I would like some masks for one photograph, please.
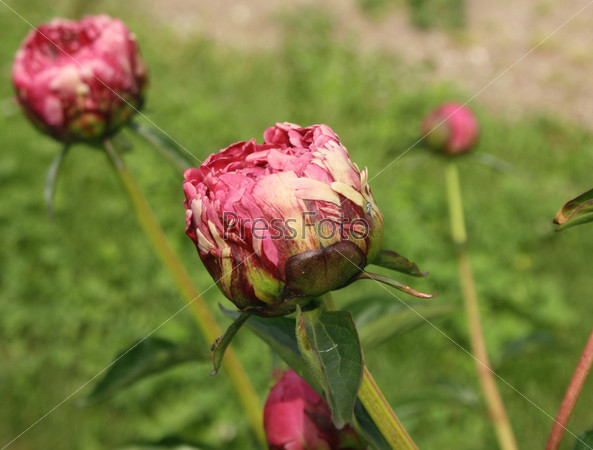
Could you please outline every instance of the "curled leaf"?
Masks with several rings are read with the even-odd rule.
[[[230,344],[233,338],[252,313],[248,312],[243,312],[227,329],[224,335],[218,338],[212,345],[214,369],[209,375],[213,376],[217,374],[220,368],[225,351]]]
[[[566,203],[556,215],[553,221],[554,223],[559,225],[556,231],[561,231],[572,226],[593,221],[593,188]]]
[[[409,275],[421,277],[428,275],[428,272],[422,272],[416,264],[409,260],[404,256],[399,254],[396,252],[388,250],[381,250],[377,257],[373,260],[372,264],[375,265],[404,273]]]

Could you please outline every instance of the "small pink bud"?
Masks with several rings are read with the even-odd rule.
[[[240,309],[249,309],[262,315],[280,315],[292,312],[296,306],[291,300],[317,297],[348,282],[380,252],[383,235],[383,217],[376,205],[368,184],[367,169],[361,171],[352,161],[337,135],[327,125],[315,125],[305,128],[283,122],[265,130],[263,144],[257,144],[255,140],[237,143],[209,157],[200,167],[186,170],[184,184],[187,234],[194,242],[202,260],[224,294]]]
[[[33,30],[26,37],[16,55],[12,72],[17,100],[32,123],[42,131],[62,142],[92,141],[110,135],[127,122],[134,111],[142,107],[147,79],[146,66],[139,53],[135,38],[121,20],[102,15],[86,17],[79,21],[56,19]]]
[[[479,132],[479,126],[476,118],[472,111],[467,107],[457,103],[446,103],[438,108],[426,117],[423,122],[421,131],[429,147],[446,154],[451,155],[461,154],[470,151],[476,143]]]
[[[365,448],[353,428],[347,425],[339,431],[332,422],[330,409],[325,400],[320,396],[301,378],[291,369],[273,387],[266,402],[264,410],[264,427],[270,450],[296,450],[315,449],[320,450]]]

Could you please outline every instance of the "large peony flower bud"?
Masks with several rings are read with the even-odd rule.
[[[17,99],[28,117],[39,129],[62,142],[93,141],[111,134],[128,121],[134,111],[142,106],[147,79],[146,66],[139,54],[135,38],[121,20],[102,15],[87,17],[79,21],[56,19],[33,30],[28,34],[16,55],[12,73]]]
[[[360,170],[350,159],[347,151],[335,133],[327,125],[316,125],[304,128],[287,122],[265,130],[263,144],[257,144],[255,140],[237,143],[209,157],[200,167],[186,170],[184,183],[187,233],[193,240],[206,267],[225,295],[240,309],[248,309],[263,315],[278,315],[293,312],[297,301],[302,302],[347,284],[380,252],[383,235],[383,217],[376,205],[367,182],[367,170]]]
[[[264,427],[270,450],[339,449],[347,449],[363,448],[363,445],[355,431],[348,425],[339,431],[333,424],[329,407],[325,400],[321,397],[301,378],[294,371],[290,370],[274,385],[267,399],[264,410]]]
[[[445,103],[426,117],[422,124],[422,134],[426,136],[426,142],[432,148],[443,153],[450,155],[454,155],[464,153],[472,149],[478,140],[479,128],[478,123],[476,118],[472,111],[467,107],[461,104],[453,103]]]

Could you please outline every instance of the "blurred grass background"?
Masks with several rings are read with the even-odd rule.
[[[136,34],[152,76],[145,114],[201,159],[232,142],[257,137],[276,121],[329,124],[339,135],[359,166],[368,166],[375,197],[386,217],[385,247],[401,252],[432,273],[425,279],[398,278],[423,291],[441,293],[435,301],[452,306],[453,313],[365,350],[369,367],[420,448],[457,449],[496,448],[496,441],[484,409],[471,358],[451,341],[469,349],[452,244],[449,235],[442,160],[417,147],[393,163],[416,140],[422,116],[441,101],[464,101],[473,94],[457,84],[426,82],[425,66],[403,66],[393,54],[355,52],[350,38],[335,38],[333,17],[308,9],[283,18],[284,40],[274,51],[241,51],[201,38],[182,38],[131,3],[111,2],[30,1],[10,4],[34,25],[54,17],[104,12],[121,17]],[[48,220],[42,195],[45,172],[60,145],[34,131],[13,102],[10,73],[14,52],[30,28],[1,4],[0,79],[0,178],[0,361],[0,444],[10,441],[103,369],[120,352],[161,324],[184,305],[172,281],[157,260],[140,230],[104,154],[79,146],[68,155],[58,187],[55,220]],[[593,134],[558,117],[534,113],[515,122],[489,112],[478,100],[472,104],[483,128],[478,151],[506,160],[516,170],[504,173],[480,164],[476,155],[459,159],[472,259],[481,302],[485,332],[496,373],[521,393],[499,382],[521,449],[542,449],[555,414],[590,329],[593,309],[592,249],[591,227],[578,227],[560,235],[552,235],[551,219],[565,201],[592,187]],[[223,374],[209,379],[210,363],[185,365],[144,381],[104,403],[80,409],[75,402],[89,393],[92,382],[16,441],[10,448],[100,449],[173,435],[211,444],[215,448],[251,448],[248,429]],[[201,291],[212,284],[184,230],[181,177],[142,142],[130,137],[136,148],[126,157],[176,250],[180,253]],[[267,392],[275,360],[265,346],[244,329],[234,343],[263,400]],[[182,312],[159,330],[158,335],[203,346],[189,313]],[[593,386],[588,382],[568,428],[577,434],[593,426]],[[335,294],[338,306],[368,295],[397,303],[384,289],[369,284],[352,286]],[[213,305],[225,299],[212,289],[204,297]],[[573,439],[567,435],[563,448],[571,448]]]

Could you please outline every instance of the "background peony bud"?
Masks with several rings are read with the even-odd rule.
[[[426,136],[426,142],[431,148],[449,155],[454,155],[464,153],[470,150],[475,144],[477,140],[479,132],[479,128],[477,120],[472,111],[467,107],[457,103],[446,103],[438,108],[425,118],[422,125],[422,134]]]
[[[325,400],[321,397],[301,378],[294,371],[290,370],[274,385],[267,399],[264,410],[264,427],[270,450],[298,450],[311,449],[322,450],[327,449],[364,448],[354,429],[347,425],[339,431],[333,424],[329,407]]]
[[[139,54],[135,38],[121,20],[102,15],[86,17],[80,21],[56,19],[33,30],[28,34],[16,55],[12,73],[17,99],[29,119],[42,131],[62,142],[93,141],[111,134],[128,121],[134,111],[142,106],[147,79],[146,66]]]
[[[344,285],[361,271],[354,264],[363,267],[379,253],[383,236],[383,217],[376,205],[367,182],[367,171],[358,169],[335,133],[325,125],[316,125],[306,128],[284,122],[266,130],[263,144],[257,144],[255,140],[237,143],[209,157],[200,167],[186,170],[184,183],[187,233],[193,240],[206,267],[225,295],[241,309],[248,308],[263,315],[279,315],[295,310],[293,299],[316,297]]]

